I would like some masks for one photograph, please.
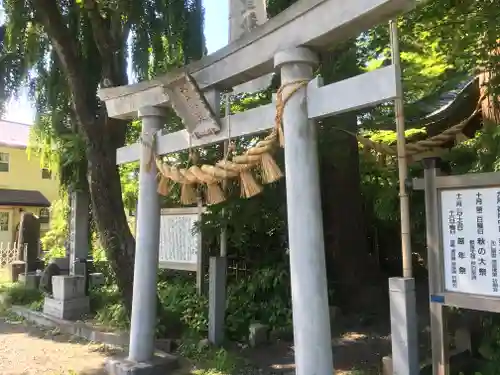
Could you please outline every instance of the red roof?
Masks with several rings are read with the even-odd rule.
[[[30,131],[31,125],[2,120],[0,120],[0,146],[14,147],[19,148],[26,148],[28,145]]]

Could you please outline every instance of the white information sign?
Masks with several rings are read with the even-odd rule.
[[[500,296],[498,277],[498,268],[500,233],[500,187],[492,188],[473,188],[446,190],[440,191],[441,205],[441,215],[445,280],[445,287],[446,291],[488,296]]]
[[[198,259],[198,253],[201,246],[200,232],[193,232],[194,225],[199,219],[199,213],[170,213],[166,214],[162,213],[160,221],[160,240],[159,257],[160,267],[165,268],[187,270],[191,270],[195,271]]]

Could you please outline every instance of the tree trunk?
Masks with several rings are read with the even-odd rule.
[[[96,100],[97,81],[116,86],[128,83],[126,71],[126,42],[130,28],[121,26],[121,21],[116,29],[103,17],[94,1],[82,3],[89,21],[95,45],[96,55],[89,65],[82,61],[82,46],[78,36],[73,35],[57,2],[49,0],[33,0],[32,4],[35,10],[37,22],[42,24],[60,61],[61,68],[67,81],[74,115],[72,120],[78,123],[78,130],[85,140],[87,146],[88,176],[92,205],[101,243],[105,247],[127,310],[131,311],[133,283],[133,271],[135,248],[135,241],[126,220],[121,192],[120,178],[116,164],[116,149],[125,143],[126,126],[125,122],[107,118],[105,106]],[[99,81],[94,71],[88,69],[100,68]]]
[[[365,299],[361,297],[353,299],[353,295],[359,295],[366,285],[371,284],[379,273],[375,263],[368,251],[368,244],[366,226],[363,208],[363,199],[361,191],[358,145],[355,137],[338,130],[343,129],[353,133],[357,132],[357,117],[354,112],[344,114],[324,119],[320,125],[319,136],[322,200],[324,224],[325,246],[328,276],[329,281],[334,284],[335,295],[344,303],[352,306],[354,301]],[[321,72],[326,84],[344,79],[359,73],[356,58],[356,47],[353,41],[322,57],[322,63]]]
[[[119,174],[116,162],[116,143],[101,134],[96,136],[89,134],[87,156],[89,164],[89,184],[94,215],[101,243],[105,249],[117,282],[119,289],[122,293],[123,298],[127,311],[131,312],[133,285],[135,242],[126,219],[123,202],[121,198],[122,194]],[[108,119],[108,133],[116,125],[115,131],[122,131],[123,124]],[[106,131],[105,127],[101,131]]]

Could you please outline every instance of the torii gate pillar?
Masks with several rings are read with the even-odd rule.
[[[133,300],[132,307],[130,336],[129,359],[135,362],[148,362],[153,358],[156,320],[156,289],[159,249],[160,219],[160,200],[157,192],[156,169],[154,162],[148,171],[148,163],[151,163],[151,152],[154,134],[163,127],[165,120],[165,113],[163,109],[155,107],[145,107],[138,111],[138,117],[142,120],[139,183],[136,241],[136,250],[134,270]]]
[[[287,206],[293,315],[296,375],[333,375],[333,365],[324,245],[316,127],[313,120],[308,120],[306,88],[304,86],[290,97],[285,107],[283,121],[285,144],[285,159]],[[313,76],[313,69],[318,63],[317,55],[307,48],[294,48],[276,54],[274,60],[275,67],[281,68],[282,85],[299,80],[310,80]],[[286,98],[293,85],[282,93]]]

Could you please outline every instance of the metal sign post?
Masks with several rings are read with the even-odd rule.
[[[449,371],[449,349],[447,338],[445,306],[492,312],[500,312],[500,291],[498,279],[498,267],[500,235],[500,173],[481,173],[451,176],[438,176],[437,159],[425,159],[424,164],[425,168],[424,179],[415,179],[413,185],[415,190],[425,190],[430,300],[433,375],[447,375]]]

